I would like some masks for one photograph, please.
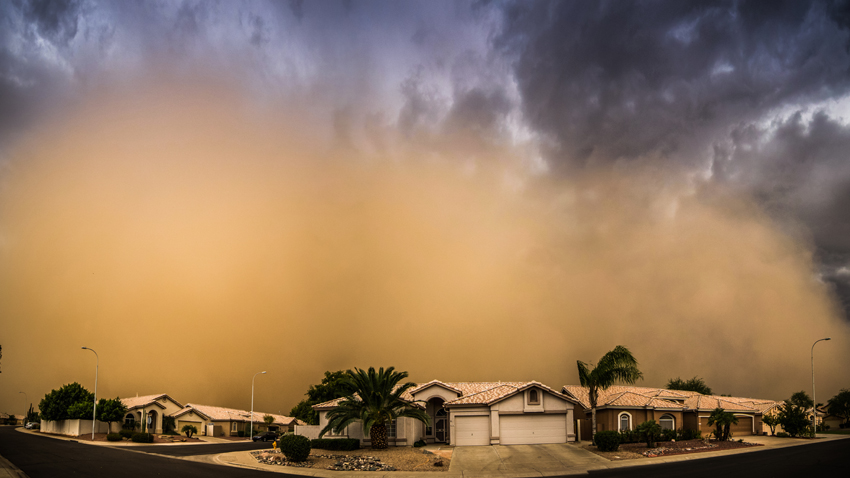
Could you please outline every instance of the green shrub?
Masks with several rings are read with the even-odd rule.
[[[148,433],[134,433],[131,437],[131,441],[139,443],[153,443],[153,435]]]
[[[780,437],[790,437],[790,434],[789,434],[785,432],[777,432],[775,436]]]
[[[306,460],[311,450],[311,441],[304,436],[291,434],[293,435],[284,435],[279,440],[279,450],[286,456],[287,460],[295,462],[302,462]]]
[[[636,431],[632,430],[625,430],[619,432],[620,438],[620,444],[627,443],[636,443],[640,442],[640,435]]]
[[[620,433],[612,430],[607,431],[602,431],[595,433],[594,440],[599,451],[617,451],[620,443]]]
[[[416,442],[415,442],[413,446],[416,448],[425,446],[426,444],[427,443],[423,440],[421,439]]]
[[[647,443],[647,447],[653,447],[657,442],[662,430],[659,424],[653,420],[649,420],[642,423],[636,427],[636,431],[641,435],[643,441]]]
[[[245,432],[244,430],[240,430],[237,432],[237,436],[239,437],[243,437],[245,436]]]
[[[188,425],[184,425],[181,429],[181,432],[186,434],[187,438],[191,438],[194,433],[195,435],[198,431],[197,429],[194,425],[186,424]]]
[[[315,449],[320,449],[338,451],[348,451],[360,449],[360,440],[356,439],[341,439],[317,439],[311,440],[311,447]],[[424,440],[422,445],[418,446],[424,446]]]
[[[118,432],[121,437],[124,438],[130,439],[134,433],[132,430],[124,429],[123,429]]]
[[[679,435],[677,431],[672,429],[663,429],[661,433],[661,441],[672,441],[678,439],[679,439]]]
[[[108,441],[113,442],[121,441],[123,438],[121,434],[117,433],[108,433],[106,437]]]
[[[701,432],[698,430],[690,429],[686,429],[682,431],[681,436],[681,440],[686,440],[701,439]]]

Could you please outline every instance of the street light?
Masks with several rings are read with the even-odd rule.
[[[815,387],[814,370],[813,351],[815,344],[821,341],[827,341],[832,339],[828,337],[826,338],[820,339],[814,342],[811,349],[811,360],[812,372],[813,406],[813,418],[812,416],[813,432],[816,437],[816,412],[817,414],[816,405]]]
[[[262,371],[262,372],[255,373],[252,378],[252,389],[251,410],[251,418],[250,435],[252,438],[253,434],[253,414],[254,392],[254,380],[257,374],[264,374],[268,373],[266,371]]]
[[[93,412],[92,435],[92,441],[94,441],[95,428],[96,422],[96,416],[97,394],[97,384],[99,364],[99,357],[96,351],[90,348],[83,346],[82,349],[85,350],[89,350],[96,354],[96,378],[95,382],[94,403]]]

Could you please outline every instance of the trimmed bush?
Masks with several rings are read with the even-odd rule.
[[[594,440],[599,451],[617,451],[620,443],[620,433],[612,430],[602,431],[595,433]]]
[[[426,442],[424,440],[420,439],[419,441],[415,442],[413,446],[416,448],[425,446],[426,444]]]
[[[286,456],[287,460],[295,462],[302,462],[306,460],[311,450],[311,441],[307,438],[300,435],[289,434],[282,436],[279,440],[279,450]]]
[[[640,435],[636,431],[632,430],[619,431],[620,441],[621,444],[628,443],[636,443],[640,442]]]
[[[317,439],[311,440],[311,447],[315,449],[320,449],[338,451],[348,451],[360,449],[360,440],[356,439],[345,439],[341,438],[339,439]],[[423,443],[418,446],[424,446],[424,441]]]
[[[775,436],[778,437],[790,437],[791,435],[785,432],[777,432]]]
[[[131,437],[131,441],[139,443],[153,443],[153,435],[148,433],[134,433]]]
[[[662,429],[661,436],[661,441],[670,441],[675,440],[679,438],[678,433],[676,430],[670,429]]]
[[[123,438],[130,439],[134,433],[134,431],[132,430],[127,429],[123,429],[118,432],[118,434]]]
[[[120,441],[123,439],[122,435],[118,433],[111,433],[107,434],[106,439],[111,442],[115,442]]]
[[[701,433],[699,430],[691,429],[686,429],[682,431],[681,438],[683,440],[701,439],[702,438]]]
[[[237,433],[238,438],[239,437],[243,437],[245,436],[245,432],[243,430],[239,430]]]

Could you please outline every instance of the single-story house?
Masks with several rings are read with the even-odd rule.
[[[177,431],[181,430],[183,425],[189,424],[195,425],[199,433],[215,436],[237,436],[241,430],[245,436],[251,434],[251,412],[242,410],[196,404],[188,403],[184,408],[172,415],[176,420]],[[253,434],[264,431],[276,431],[285,432],[294,430],[295,425],[304,425],[300,420],[282,415],[253,411]],[[271,425],[267,425],[263,418],[268,415],[272,416],[274,420]]]
[[[124,428],[132,428],[142,421],[142,417],[145,416],[147,421],[145,429],[152,433],[163,433],[163,416],[171,416],[185,407],[165,393],[153,395],[141,396],[126,398],[122,398],[121,402],[129,409],[125,415],[124,424]]]
[[[175,430],[179,433],[184,425],[195,425],[198,435],[235,436],[241,431],[246,435],[250,433],[251,425],[251,412],[242,410],[188,403],[184,405],[165,394],[160,394],[120,399],[129,408],[124,421],[124,427],[132,428],[146,416],[148,421],[146,427],[153,433],[163,433],[163,417],[172,417],[175,421]],[[255,433],[259,431],[293,431],[295,425],[303,423],[291,417],[255,411],[253,417],[253,429]],[[264,418],[267,414],[275,418],[271,426],[266,425]]]
[[[0,412],[0,424],[18,425],[22,425],[26,414],[8,414]],[[13,415],[15,418],[14,423],[10,423],[11,421],[10,419]]]
[[[637,425],[648,420],[655,420],[665,429],[685,429],[698,430],[705,436],[715,428],[708,425],[709,414],[718,407],[734,414],[738,419],[738,424],[731,426],[732,435],[758,435],[770,429],[762,424],[761,418],[764,413],[771,413],[781,404],[771,400],[705,395],[696,392],[632,386],[613,386],[599,392],[597,400],[597,431],[610,430],[634,430]],[[591,411],[587,388],[575,385],[565,385],[561,392],[579,402],[575,413],[580,417],[585,417],[580,423],[581,440],[589,440],[591,433]]]
[[[403,417],[388,425],[388,441],[391,446],[410,446],[421,439],[428,443],[450,443],[457,446],[502,444],[530,444],[563,443],[575,441],[574,414],[575,400],[539,382],[445,382],[434,380],[418,385],[404,393],[403,398],[415,406],[422,408],[429,415],[431,423],[427,425],[411,418]],[[326,438],[357,438],[365,445],[371,445],[369,436],[363,434],[362,425],[358,422],[349,426],[340,434],[326,434]],[[319,431],[328,424],[327,413],[338,405],[340,398],[312,406],[319,414]]]

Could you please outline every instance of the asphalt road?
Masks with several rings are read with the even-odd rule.
[[[183,456],[224,453],[230,451],[263,448],[261,444],[245,443],[154,447],[150,446],[122,449],[63,441],[16,432],[12,427],[0,427],[0,454],[25,472],[31,478],[54,477],[91,477],[95,478],[172,476],[189,477],[246,477],[271,476],[266,472],[244,469],[158,456],[164,454]],[[592,476],[598,478],[623,476],[654,478],[677,477],[697,478],[772,477],[850,477],[850,439],[845,439],[797,446],[666,464],[631,467],[591,472]]]
[[[850,439],[844,439],[797,446],[702,459],[695,461],[685,461],[667,464],[641,466],[602,471],[591,471],[590,475],[595,478],[625,476],[632,478],[657,478],[676,477],[699,478],[762,477],[840,477],[844,478],[850,476]]]
[[[134,451],[179,457],[225,453],[229,452],[250,450],[271,449],[273,445],[272,442],[236,442],[232,443],[211,444],[195,445],[175,445],[159,446],[155,445],[147,446],[136,446],[131,449]]]
[[[110,447],[84,444],[15,432],[13,427],[0,427],[0,454],[32,478],[73,477],[113,478],[117,476],[126,477],[228,477],[270,477],[267,472],[204,463],[165,457]],[[167,448],[197,448],[197,452],[185,452],[191,454],[199,454],[202,449],[211,453],[221,453],[221,447],[234,447],[238,450],[249,449],[253,444],[236,443],[219,445],[169,446],[158,448],[155,453],[161,453]]]

